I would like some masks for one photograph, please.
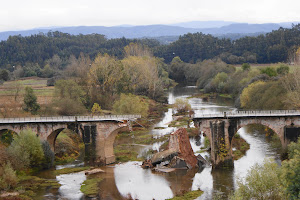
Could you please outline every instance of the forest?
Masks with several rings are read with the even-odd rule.
[[[85,35],[74,35],[58,32],[49,32],[46,34],[39,34],[26,37],[18,36],[11,36],[5,41],[0,42],[0,68],[12,71],[14,66],[20,65],[24,66],[29,65],[39,65],[40,69],[44,67],[47,61],[55,55],[59,56],[64,61],[72,55],[78,58],[81,52],[89,56],[92,60],[100,53],[106,53],[119,59],[124,58],[124,47],[131,43],[138,43],[149,47],[155,56],[163,58],[166,63],[170,63],[174,57],[179,56],[183,62],[194,63],[209,59],[219,58],[228,64],[257,63],[265,63],[292,62],[294,54],[300,44],[300,24],[293,26],[291,29],[281,28],[266,34],[253,37],[244,37],[236,40],[224,39],[220,39],[211,35],[207,35],[200,33],[188,34],[180,36],[178,40],[167,45],[161,45],[157,40],[151,39],[128,39],[124,38],[114,39],[106,39],[104,35],[97,34]],[[67,66],[65,62],[61,66]]]

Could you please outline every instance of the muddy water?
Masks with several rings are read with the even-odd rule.
[[[187,170],[179,170],[169,173],[159,173],[148,170],[140,169],[141,162],[130,162],[103,167],[104,173],[93,175],[104,180],[100,184],[100,199],[118,199],[131,198],[144,200],[161,199],[169,198],[187,191],[201,189],[205,193],[197,199],[211,199],[216,192],[223,194],[224,199],[233,192],[236,185],[236,180],[246,176],[248,170],[256,163],[262,163],[264,159],[269,157],[278,158],[276,152],[265,139],[264,133],[252,127],[248,127],[238,130],[239,134],[250,144],[250,149],[244,157],[234,163],[235,168],[230,170],[213,170],[209,166],[203,169]],[[173,104],[176,98],[188,98],[190,103],[196,114],[201,113],[210,113],[234,110],[232,106],[232,102],[227,102],[223,99],[216,99],[211,101],[205,102],[200,98],[191,98],[192,95],[197,94],[197,89],[194,87],[178,87],[170,91],[168,95],[169,104]],[[62,185],[57,194],[46,193],[52,197],[47,199],[85,199],[79,189],[80,184],[86,179],[85,175],[81,173],[76,173],[68,176],[55,177]],[[164,129],[153,129],[150,133],[157,137],[173,132],[176,128],[168,127],[168,123],[172,121],[173,110],[170,108],[165,114],[162,120],[152,127],[160,127]],[[137,150],[142,157],[149,149],[159,150],[161,143],[156,143],[152,145],[137,145]],[[194,152],[199,152],[204,143],[204,138],[200,136],[190,140]],[[204,157],[210,157],[208,152],[199,153]]]

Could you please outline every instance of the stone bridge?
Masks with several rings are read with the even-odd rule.
[[[72,116],[50,117],[26,118],[8,118],[0,119],[0,131],[10,130],[18,134],[25,129],[32,129],[41,140],[47,140],[54,151],[56,138],[61,131],[65,129],[70,129],[81,136],[85,145],[85,160],[91,163],[98,164],[109,164],[115,162],[115,157],[113,149],[114,140],[118,132],[130,129],[131,127],[131,122],[142,116],[138,115],[107,115],[103,116]]]
[[[232,151],[232,139],[235,133],[241,128],[248,125],[253,124],[261,124],[268,127],[274,131],[278,136],[280,138],[281,142],[284,147],[292,140],[296,140],[300,134],[300,111],[294,110],[273,110],[271,111],[242,111],[226,112],[211,114],[198,114],[193,117],[194,124],[209,138],[211,145],[211,159],[213,163],[213,167],[233,166]]]

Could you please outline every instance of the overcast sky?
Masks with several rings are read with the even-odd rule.
[[[39,27],[60,26],[74,26],[85,25],[110,26],[126,24],[137,25],[160,24],[168,24],[189,21],[204,21],[217,20],[241,22],[254,23],[279,22],[300,21],[300,0],[179,0],[89,0],[0,0],[0,31],[28,29]]]

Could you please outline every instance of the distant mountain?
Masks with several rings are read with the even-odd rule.
[[[189,22],[185,22],[172,24],[169,25],[176,26],[187,28],[219,28],[223,26],[226,26],[231,24],[235,24],[238,22],[226,21],[193,21]]]
[[[6,40],[9,36],[18,35],[24,36],[28,36],[41,33],[45,34],[51,31],[57,31],[71,34],[76,35],[83,34],[83,35],[96,33],[105,35],[108,38],[119,38],[123,37],[128,38],[150,38],[168,36],[178,36],[183,35],[188,33],[192,33],[201,32],[207,34],[211,34],[220,37],[232,34],[245,36],[246,35],[255,35],[258,33],[265,33],[270,32],[277,29],[281,27],[289,28],[292,26],[292,22],[288,22],[279,24],[272,23],[264,24],[258,24],[236,23],[232,22],[212,21],[211,23],[207,22],[189,22],[176,24],[179,26],[163,25],[158,25],[136,26],[125,25],[109,27],[101,26],[87,26],[65,27],[60,27],[42,28],[29,30],[19,31],[14,31],[0,32],[0,40]],[[195,26],[203,27],[220,26],[222,27],[208,28],[188,28],[191,27],[197,27]],[[223,25],[227,23],[233,23],[228,25]]]
[[[239,33],[243,34],[248,33],[255,33],[259,32],[260,33],[265,33],[273,31],[271,30],[276,30],[280,28],[281,26],[278,24],[271,23],[265,24],[251,24],[243,23],[240,23],[236,24],[232,24],[218,28],[214,28],[208,29],[203,30],[203,33],[212,34],[222,34]]]

